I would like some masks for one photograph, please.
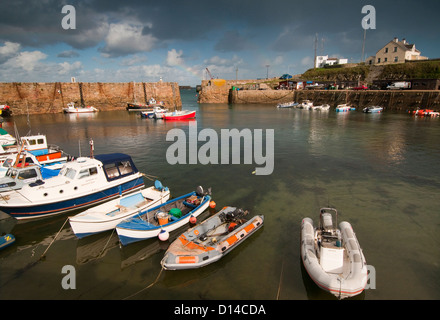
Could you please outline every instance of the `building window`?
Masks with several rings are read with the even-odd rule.
[[[388,53],[388,48],[385,48],[385,53]]]
[[[398,62],[398,58],[397,56],[394,58],[394,62]]]
[[[397,47],[394,47],[394,52],[397,52]]]
[[[387,58],[384,58],[384,62],[387,62]]]
[[[381,58],[378,58],[378,63],[382,62],[381,61]]]

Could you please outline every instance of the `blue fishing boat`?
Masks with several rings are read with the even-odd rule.
[[[49,216],[88,207],[107,201],[124,194],[138,190],[144,187],[143,175],[137,169],[130,156],[122,153],[97,155],[93,158],[81,157],[65,164],[58,175],[48,180],[40,180],[23,186],[19,192],[13,191],[2,193],[0,199],[0,210],[18,219],[29,219]]]
[[[11,234],[7,234],[0,237],[0,250],[5,248],[11,245],[15,242],[15,237]]]
[[[123,221],[118,224],[116,228],[120,241],[124,246],[134,242],[148,239],[158,237],[161,232],[170,232],[179,228],[189,223],[191,216],[195,218],[204,212],[208,207],[211,199],[210,190],[204,192],[202,188],[198,187],[196,191],[184,195],[166,202],[153,208],[143,211],[129,219]]]

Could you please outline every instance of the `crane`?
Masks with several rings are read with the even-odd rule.
[[[211,73],[207,67],[206,70],[211,80],[213,80],[214,79]]]

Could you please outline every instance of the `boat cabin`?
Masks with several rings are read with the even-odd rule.
[[[38,180],[43,180],[40,170],[39,166],[35,165],[31,165],[23,168],[18,168],[12,167],[8,169],[4,177],[0,179],[0,192],[20,189],[26,184],[34,182]]]
[[[111,181],[130,175],[137,173],[138,171],[132,160],[130,156],[120,153],[113,153],[115,154],[110,154],[96,155],[95,158],[102,162],[107,181]]]

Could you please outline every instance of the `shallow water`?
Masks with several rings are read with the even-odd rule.
[[[38,260],[67,219],[68,215],[17,224],[1,224],[2,231],[12,232],[17,239],[14,245],[0,252],[0,299],[175,299],[218,299],[275,300],[334,299],[313,284],[301,266],[299,241],[301,220],[307,216],[317,221],[320,207],[332,206],[339,210],[339,221],[346,220],[352,224],[369,265],[376,269],[376,289],[367,289],[358,299],[440,299],[440,292],[439,209],[440,174],[438,168],[440,156],[440,119],[413,118],[404,113],[364,114],[358,111],[345,114],[300,110],[277,110],[275,106],[259,105],[197,104],[194,90],[182,92],[183,108],[197,110],[197,121],[166,122],[142,119],[136,114],[123,111],[103,112],[93,115],[37,115],[29,117],[31,133],[46,133],[49,143],[59,145],[70,155],[89,155],[88,139],[93,138],[96,153],[124,152],[131,155],[140,171],[157,177],[171,189],[172,197],[193,191],[199,185],[211,188],[218,209],[228,205],[240,207],[265,216],[265,225],[260,231],[218,262],[201,269],[182,271],[161,271],[160,262],[168,244],[154,239],[119,248],[116,233],[108,232],[81,240],[76,239],[67,223],[47,253],[43,261]],[[252,174],[258,164],[216,165],[168,165],[165,152],[173,142],[167,142],[165,138],[170,129],[179,128],[188,133],[188,124],[197,124],[198,131],[210,127],[220,134],[220,129],[275,129],[275,170],[270,176],[257,176]],[[64,275],[61,268],[70,264],[76,269],[76,290],[63,290],[61,283]],[[26,116],[18,116],[13,118],[21,135],[29,131]],[[7,131],[14,133],[14,121],[2,124]],[[160,273],[158,281],[150,288],[133,295],[155,281]]]

